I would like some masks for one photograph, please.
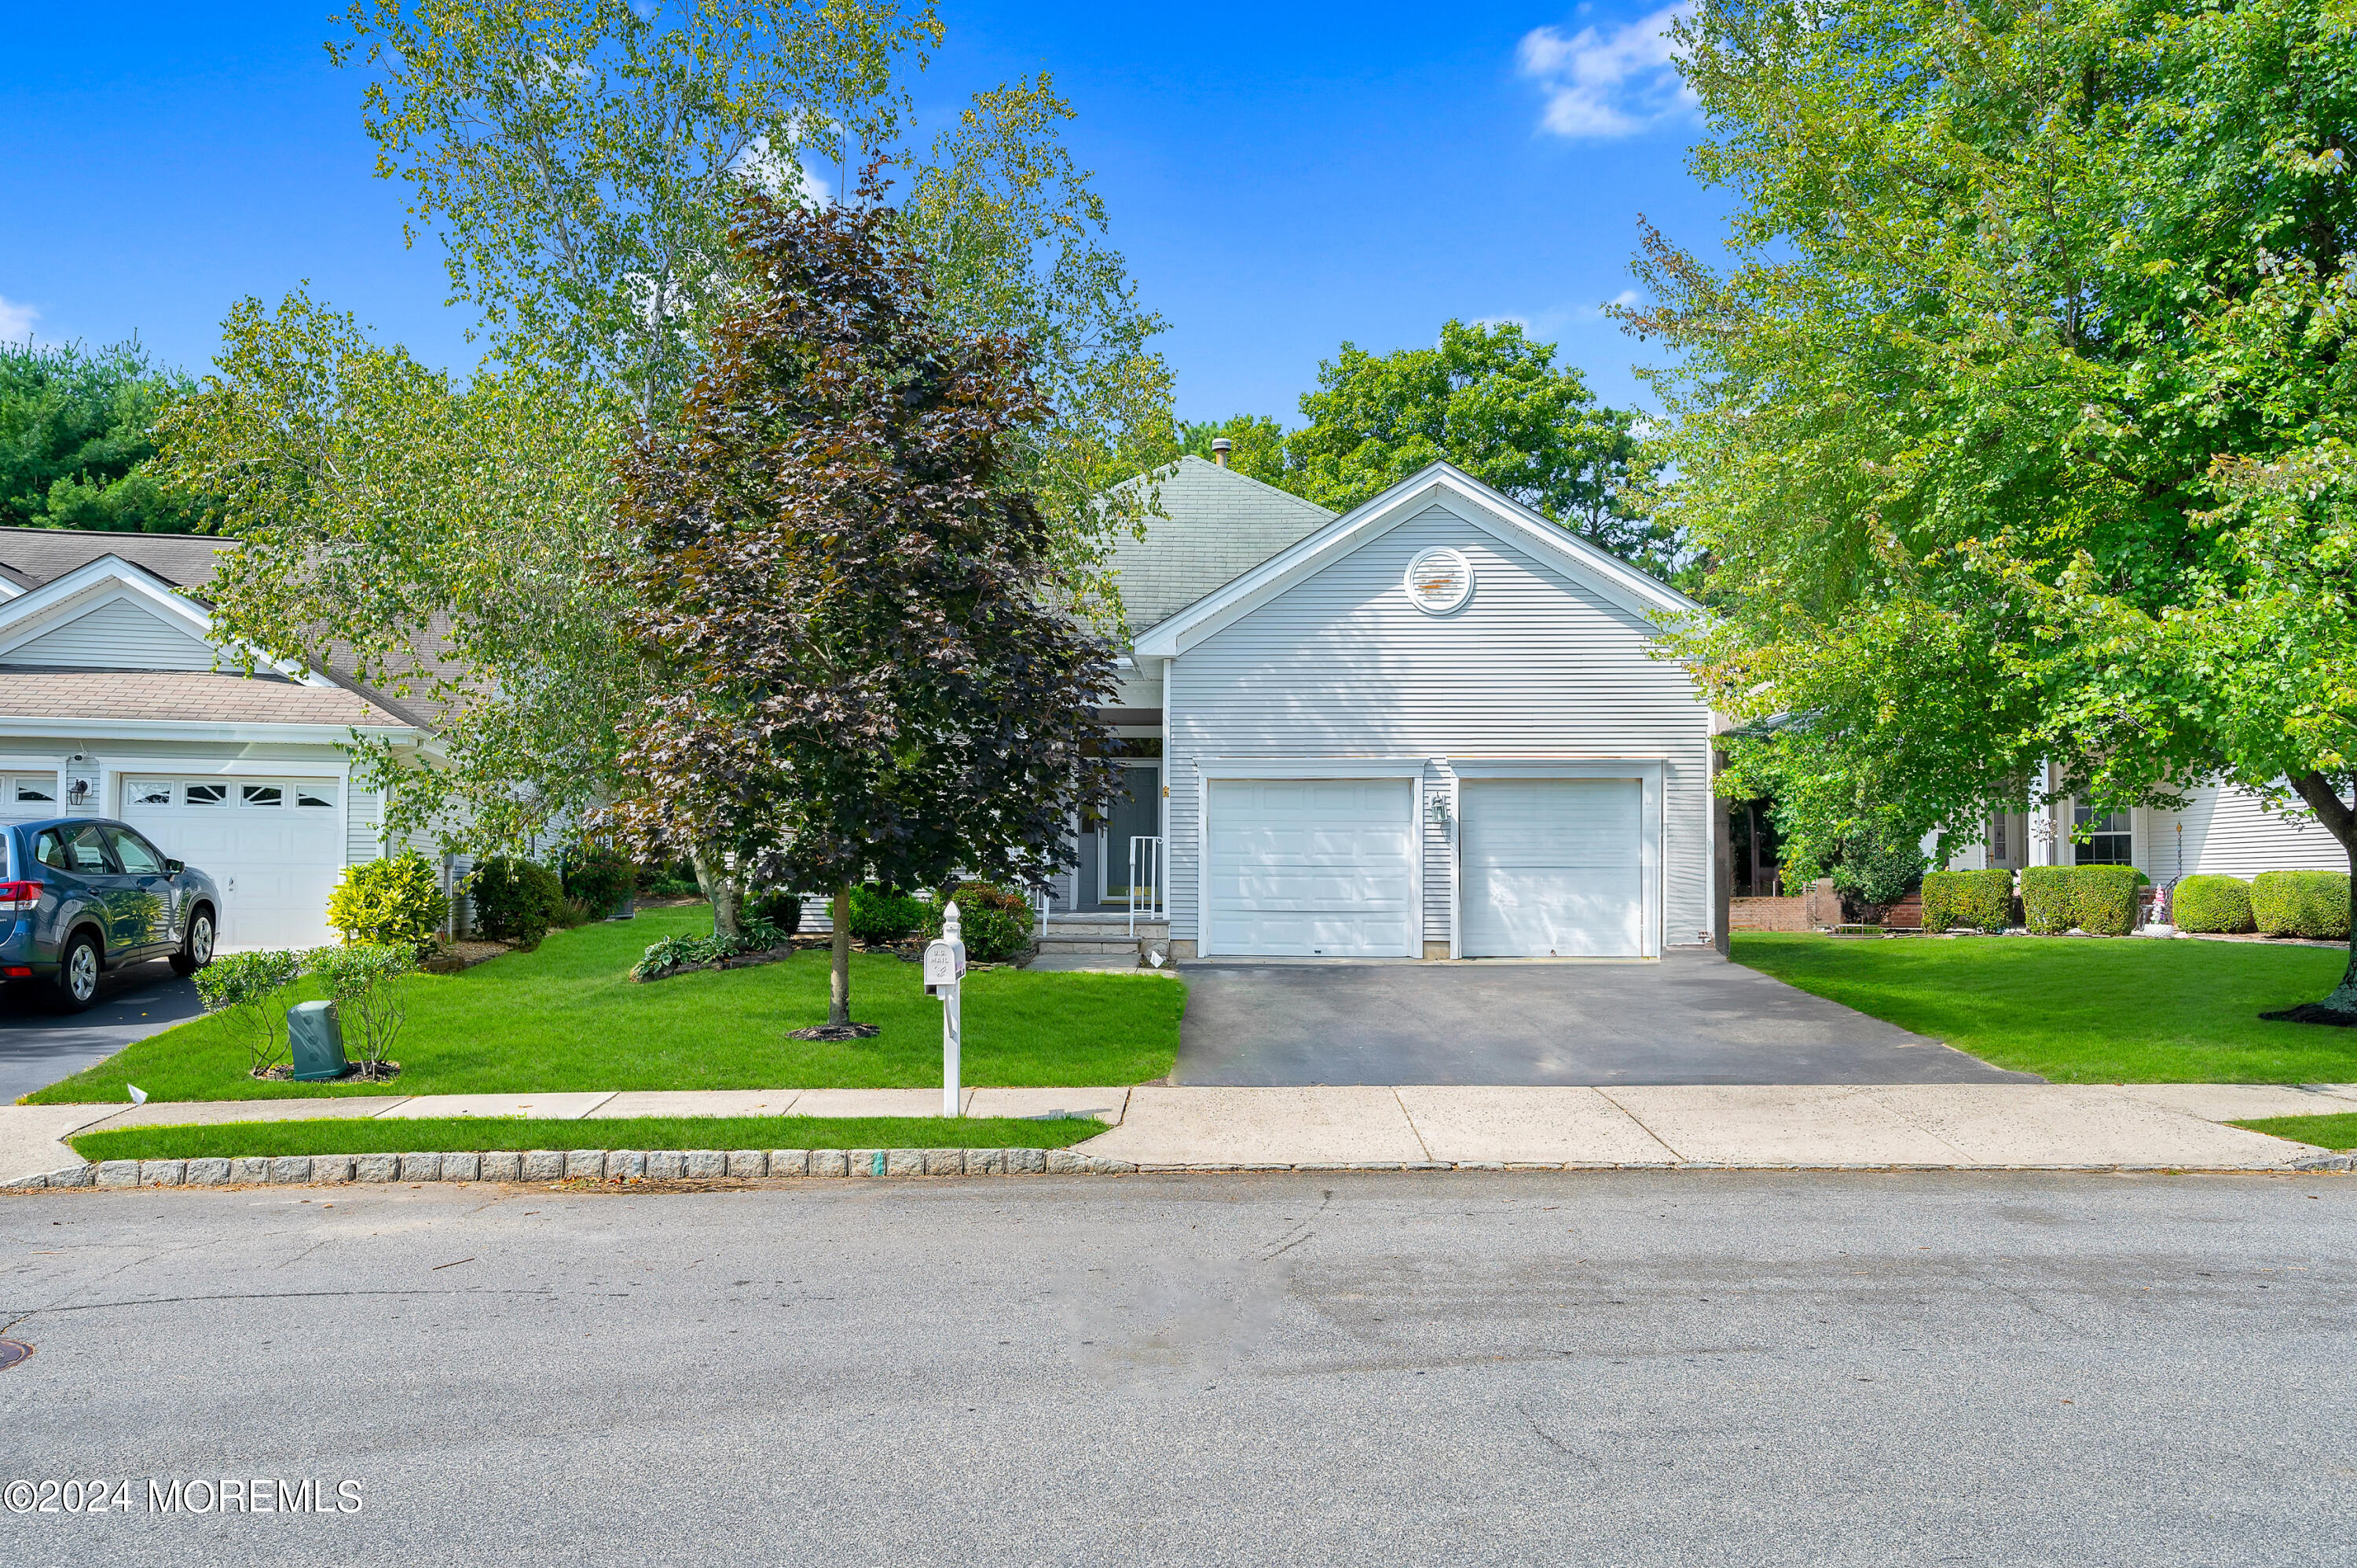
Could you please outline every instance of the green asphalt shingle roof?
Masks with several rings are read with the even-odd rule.
[[[1160,472],[1160,504],[1167,516],[1151,519],[1143,541],[1124,531],[1111,553],[1129,627],[1139,633],[1217,589],[1329,522],[1337,514],[1296,496],[1191,455]]]

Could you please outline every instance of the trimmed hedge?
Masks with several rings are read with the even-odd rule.
[[[528,950],[535,947],[564,914],[565,894],[556,874],[532,861],[499,856],[481,861],[471,874],[466,888],[473,904],[475,927],[482,935]]]
[[[2291,936],[2324,940],[2347,940],[2351,931],[2350,875],[2326,871],[2277,871],[2259,874],[2250,886],[2251,915],[2258,930],[2271,936]]]
[[[2013,894],[2013,873],[2005,869],[1925,873],[1921,886],[1923,929],[1939,932],[1960,928],[1998,931],[2009,926]]]
[[[2147,880],[2140,871],[2126,865],[2030,866],[2020,871],[2020,893],[2026,925],[2034,934],[2053,935],[2077,929],[2092,934],[2127,935],[2135,927],[2139,888]]]
[[[2251,885],[2231,875],[2196,875],[2178,881],[2171,898],[2171,923],[2183,930],[2204,933],[2246,933],[2255,929]]]
[[[960,906],[962,938],[971,960],[995,961],[1015,957],[1028,949],[1032,939],[1033,908],[1022,894],[986,881],[967,881],[952,890],[937,891],[931,901],[920,934],[930,940],[941,936],[946,905],[953,898]]]

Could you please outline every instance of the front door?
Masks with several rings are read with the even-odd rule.
[[[1157,763],[1126,763],[1121,768],[1124,789],[1113,802],[1099,830],[1100,902],[1128,902],[1133,893],[1133,840],[1159,835],[1160,766]],[[1157,863],[1146,857],[1152,855],[1151,845],[1138,847],[1138,895],[1141,899],[1155,900],[1160,891],[1150,884],[1158,874]]]

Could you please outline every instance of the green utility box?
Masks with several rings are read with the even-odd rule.
[[[300,1003],[289,1009],[286,1019],[293,1060],[292,1077],[298,1081],[318,1081],[339,1079],[349,1072],[338,1015],[333,1002],[321,1000]]]

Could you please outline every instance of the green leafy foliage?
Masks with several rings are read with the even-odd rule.
[[[206,1012],[227,1015],[250,1052],[250,1075],[258,1078],[290,1060],[285,1017],[291,1000],[284,991],[301,972],[304,961],[295,952],[282,950],[217,955],[211,963],[192,976]]]
[[[630,860],[617,849],[604,843],[579,844],[565,856],[562,868],[563,889],[567,897],[580,902],[596,918],[603,918],[618,911],[635,891],[635,873]]]
[[[2250,890],[2251,915],[2257,929],[2266,935],[2346,940],[2351,933],[2351,878],[2348,874],[2324,871],[2276,871],[2262,873],[2253,879]]]
[[[801,929],[804,900],[801,894],[782,889],[768,889],[747,900],[746,912],[748,918],[762,921],[791,936]]]
[[[319,948],[304,956],[303,964],[333,1004],[349,1049],[356,1046],[361,1077],[381,1077],[388,1065],[389,1054],[406,1020],[407,1000],[404,981],[417,972],[416,957],[410,948],[363,943]]]
[[[1986,870],[1925,873],[1921,884],[1921,904],[1924,929],[1934,931],[1967,929],[1996,931],[2010,927],[2014,874],[2005,868]]]
[[[348,940],[404,948],[419,954],[435,942],[449,914],[449,901],[440,889],[437,874],[422,854],[413,850],[346,867],[328,903],[328,923]]]
[[[1731,744],[1727,793],[1775,794],[1787,840],[1824,843],[1867,804],[1912,829],[1977,840],[1990,813],[2067,799],[2102,809],[2175,803],[2186,786],[2219,778],[2306,805],[2345,847],[2357,843],[2349,695],[2357,683],[2357,413],[2356,188],[2348,176],[2347,128],[2357,117],[2352,15],[2334,0],[2186,5],[2143,0],[1951,5],[1944,0],[1850,0],[1801,8],[1706,0],[1675,27],[1684,70],[1706,119],[1695,169],[1730,199],[1725,267],[1709,266],[1648,231],[1639,273],[1655,302],[1623,319],[1674,354],[1654,383],[1669,418],[1661,450],[1675,478],[1656,512],[1706,560],[1712,617],[1676,643],[1716,709],[1756,725]]]
[[[1285,438],[1292,489],[1337,511],[1348,510],[1443,458],[1614,554],[1666,570],[1668,538],[1631,506],[1630,488],[1641,470],[1632,413],[1599,405],[1577,368],[1556,365],[1555,346],[1530,341],[1513,323],[1471,324],[1446,322],[1437,346],[1374,355],[1348,343],[1318,370],[1319,388],[1300,399],[1307,425]]]
[[[0,343],[0,526],[50,526],[84,530],[170,532],[194,532],[209,521],[204,504],[152,471],[155,419],[167,403],[192,390],[188,377],[156,368],[135,340],[100,349]]]
[[[1017,956],[1028,950],[1033,935],[1034,910],[1021,892],[994,883],[968,880],[951,889],[936,892],[927,907],[921,934],[929,940],[938,938],[942,931],[947,904],[954,899],[960,910],[962,938],[970,959],[994,962]]]
[[[2178,880],[2171,893],[2171,923],[2183,930],[2203,933],[2244,933],[2255,930],[2251,885],[2232,875],[2197,875]]]
[[[534,862],[496,855],[479,864],[468,877],[466,889],[473,904],[475,928],[485,936],[528,949],[537,945],[560,917],[564,899],[562,885],[556,875]]]
[[[2018,874],[2021,903],[2028,929],[2038,936],[2061,934],[2075,929],[2100,935],[2126,935],[2134,929],[2140,888],[2147,880],[2135,867],[2121,865],[2027,866]]]
[[[1221,421],[1182,422],[1178,425],[1178,453],[1214,460],[1213,440],[1223,438],[1231,443],[1227,464],[1230,469],[1280,489],[1294,489],[1298,478],[1288,470],[1286,434],[1278,420],[1263,415],[1239,413]]]
[[[894,944],[903,940],[918,930],[926,919],[927,905],[923,900],[872,883],[853,888],[850,899],[850,931],[863,944],[876,946]]]
[[[688,969],[707,967],[735,956],[788,949],[791,945],[791,932],[757,917],[748,919],[740,932],[671,937],[649,945],[630,972],[631,980],[643,982],[663,978]]]

